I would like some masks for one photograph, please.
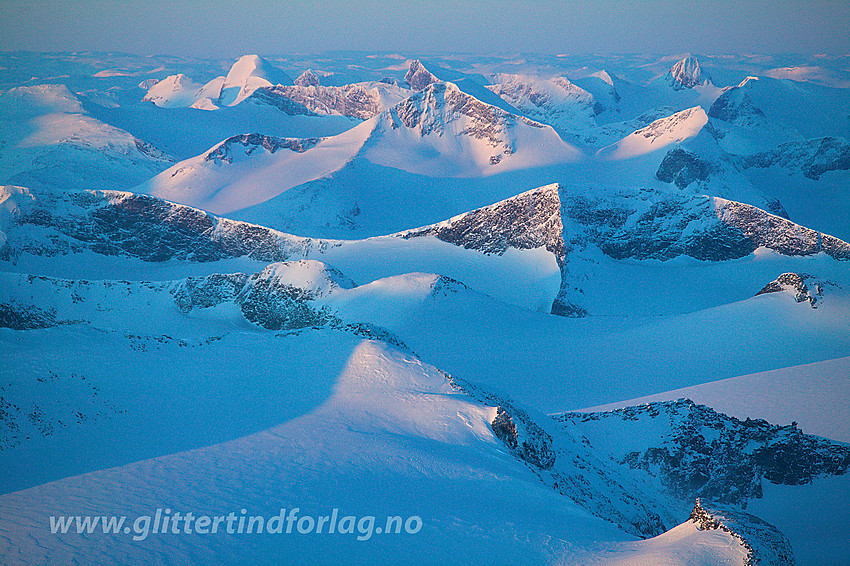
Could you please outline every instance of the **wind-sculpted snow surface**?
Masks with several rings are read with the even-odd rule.
[[[108,124],[94,117],[86,111],[80,99],[64,85],[48,84],[13,88],[0,94],[0,183],[12,183],[57,190],[76,189],[129,188],[166,169],[173,163],[173,159],[152,145],[121,129]]]

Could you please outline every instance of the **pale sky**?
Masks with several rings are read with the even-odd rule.
[[[564,1],[546,0],[413,0],[409,3],[384,0],[338,0],[314,3],[296,0],[208,1],[199,2],[150,0],[0,0],[0,50],[69,51],[120,51],[144,55],[159,54],[210,57],[231,57],[246,53],[318,52],[327,50],[396,51],[423,53],[618,53],[627,52],[660,53],[694,52],[707,53],[824,53],[839,55],[850,53],[850,14],[845,1],[731,0]]]

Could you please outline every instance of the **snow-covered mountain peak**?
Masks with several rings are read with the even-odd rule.
[[[195,101],[202,85],[196,83],[184,74],[171,75],[152,85],[143,98],[143,101],[149,101],[160,107],[178,107],[191,106]]]
[[[440,80],[427,70],[420,60],[416,59],[410,62],[409,69],[404,78],[413,90],[419,91],[425,88],[431,84],[439,81]]]
[[[377,120],[371,144],[365,155],[373,162],[431,176],[442,175],[455,177],[491,174],[512,169],[580,160],[581,152],[563,141],[552,128],[485,103],[459,89],[453,82],[436,82],[381,114]],[[433,148],[426,152],[420,148],[424,144]]]
[[[676,90],[680,90],[705,84],[710,81],[710,77],[706,72],[702,70],[698,61],[696,58],[688,56],[677,62],[671,67],[666,76],[668,83]]]
[[[603,69],[604,70],[597,71],[587,76],[594,77],[599,79],[606,83],[610,86],[614,87],[613,79],[607,71]]]
[[[282,72],[275,69],[264,59],[256,55],[244,55],[237,60],[231,67],[226,77],[227,84],[240,84],[245,82],[249,77],[261,78],[271,81],[277,77],[272,76]]]
[[[592,94],[562,76],[547,78],[515,74],[497,74],[492,77],[495,83],[486,87],[529,118],[552,125],[559,131],[581,135],[595,126],[594,116],[602,111],[602,106],[597,102]]]
[[[291,80],[284,72],[274,67],[266,60],[256,55],[246,55],[239,58],[231,67],[223,83],[219,100],[220,104],[231,106],[237,104],[252,94],[258,88],[274,86],[276,84],[291,84]]]
[[[296,78],[293,85],[305,87],[312,86],[319,86],[320,82],[320,77],[312,69],[308,69]]]

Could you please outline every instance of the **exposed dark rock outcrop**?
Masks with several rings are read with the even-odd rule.
[[[673,183],[682,190],[695,181],[705,181],[713,170],[713,166],[693,153],[681,148],[677,148],[667,152],[656,173],[656,178],[665,183]]]
[[[307,87],[310,86],[319,86],[320,82],[320,78],[312,69],[308,69],[302,73],[299,77],[295,79],[294,84],[297,86]]]
[[[748,92],[750,89],[744,84],[727,90],[716,99],[709,108],[708,117],[729,122],[735,122],[741,120],[760,119],[764,119],[764,112],[754,104]]]
[[[25,192],[16,197],[17,205],[8,220],[12,224],[5,228],[7,241],[2,250],[4,257],[12,261],[21,253],[50,256],[78,253],[85,250],[104,255],[136,257],[144,261],[159,262],[174,259],[203,262],[245,256],[267,262],[285,261],[293,256],[304,258],[311,249],[327,246],[324,242],[290,236],[265,227],[220,218],[198,209],[165,201],[151,196],[109,191],[78,191],[62,193],[44,192],[34,198]],[[38,227],[43,237],[34,238],[31,227]]]
[[[777,279],[764,286],[756,295],[786,291],[793,293],[797,303],[808,302],[812,308],[817,308],[819,304],[820,299],[823,295],[823,287],[824,283],[818,282],[814,282],[814,288],[810,290],[805,281],[813,279],[810,275],[794,273],[782,273]]]
[[[443,241],[469,249],[474,249],[487,254],[503,254],[508,248],[529,249],[544,247],[551,252],[562,262],[565,254],[558,187],[554,185],[527,192],[502,202],[467,213],[455,219],[421,229],[402,233],[402,237],[409,238],[432,235]]]
[[[668,83],[676,90],[681,90],[698,86],[710,81],[709,75],[701,69],[698,59],[688,56],[674,64],[665,76]]]
[[[287,114],[293,116],[301,115],[308,116],[315,116],[316,114],[300,103],[293,100],[279,92],[280,85],[275,86],[257,88],[245,101],[250,103],[263,104],[275,107]]]
[[[243,151],[246,155],[250,155],[260,147],[272,154],[281,149],[288,149],[297,153],[301,153],[315,146],[322,139],[318,138],[281,138],[254,133],[233,136],[220,143],[206,154],[205,161],[216,161],[232,162],[234,146],[239,145],[243,146]]]
[[[45,310],[33,305],[24,305],[20,304],[15,301],[0,303],[0,327],[5,328],[10,328],[14,330],[27,330],[53,327],[63,323],[57,320],[55,310]]]

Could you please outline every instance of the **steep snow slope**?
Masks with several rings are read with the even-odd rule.
[[[258,226],[215,217],[198,210],[128,193],[74,193],[58,196],[8,187],[2,193],[3,213],[0,217],[2,267],[7,270],[64,277],[108,278],[120,273],[124,278],[150,280],[214,273],[221,270],[254,270],[269,262],[313,257],[334,264],[361,283],[395,275],[419,271],[440,273],[465,282],[473,288],[504,301],[535,310],[548,312],[560,286],[560,271],[556,255],[547,249],[544,240],[520,233],[514,243],[509,232],[501,244],[491,243],[486,250],[463,247],[464,243],[419,231],[416,238],[407,233],[356,241],[318,240],[293,236]]]
[[[235,334],[208,346],[190,346],[182,348],[220,356],[219,348],[240,350],[258,346],[279,358],[273,380],[258,363],[252,388],[244,387],[245,369],[219,362],[214,383],[194,389],[204,373],[182,369],[170,379],[185,395],[175,408],[163,403],[162,389],[171,386],[163,371],[181,350],[167,342],[150,346],[139,369],[120,370],[138,379],[123,381],[124,387],[108,388],[109,372],[89,371],[83,376],[109,398],[120,397],[128,418],[158,406],[161,420],[134,437],[135,451],[162,425],[185,427],[191,420],[174,418],[181,406],[196,417],[186,434],[206,423],[221,430],[223,423],[209,387],[231,396],[228,375],[239,381],[248,415],[260,415],[252,403],[273,407],[273,400],[287,408],[274,410],[280,423],[264,431],[212,446],[79,476],[3,496],[4,554],[10,564],[37,561],[135,562],[143,557],[165,557],[178,562],[209,560],[230,564],[249,554],[254,562],[345,556],[348,563],[419,561],[422,554],[438,545],[461,563],[478,563],[484,553],[496,551],[506,558],[545,565],[567,558],[575,548],[632,538],[583,510],[543,484],[496,439],[489,425],[496,409],[480,404],[455,389],[440,371],[397,349],[378,342],[354,339],[335,332],[309,330],[299,335]],[[337,507],[340,516],[376,516],[374,526],[384,528],[386,516],[420,517],[423,525],[417,534],[369,532],[371,541],[364,541],[366,531],[346,534],[207,536],[176,537],[152,534],[142,543],[122,533],[111,535],[43,534],[36,545],[27,533],[38,533],[46,515],[110,513],[131,517],[155,513],[154,500],[176,512],[215,515],[245,510],[270,517],[297,506],[301,515],[328,515]],[[494,510],[529,519],[518,522],[492,521]],[[100,424],[107,430],[121,431],[124,419]],[[149,395],[127,395],[126,385],[148,389]],[[120,336],[106,342],[111,351],[122,352]],[[156,360],[160,367],[155,378],[143,369]],[[291,403],[287,389],[302,397],[309,387],[305,400]],[[242,401],[230,398],[228,414]]]
[[[79,100],[67,87],[60,85],[40,85],[31,87],[16,87],[0,95],[0,181],[64,190],[68,188],[112,188],[125,189],[160,172],[171,164],[171,158],[149,144],[119,129],[102,122],[86,113]]]
[[[209,268],[192,267],[193,273],[211,272],[221,260],[242,259],[267,262],[310,257],[334,263],[360,282],[416,271],[436,272],[453,277],[490,296],[527,308],[571,316],[594,315],[643,317],[697,310],[749,298],[783,272],[815,273],[824,282],[834,275],[842,285],[845,268],[837,262],[850,254],[847,243],[743,204],[700,196],[686,197],[676,192],[601,193],[593,200],[553,184],[436,224],[383,237],[346,241],[300,238],[256,225],[221,219],[195,209],[129,193],[73,193],[65,197],[7,187],[4,192],[5,213],[0,219],[5,241],[1,251],[9,269],[73,277],[71,261],[50,262],[47,257],[94,252],[108,257],[87,260],[87,276],[102,277],[121,264],[137,273],[173,272],[174,267],[150,265],[170,260],[210,262]],[[249,142],[264,152],[272,139],[234,140],[237,150]],[[664,295],[647,295],[643,290],[661,285],[671,289]],[[215,159],[229,158],[224,145]],[[143,266],[123,258],[137,258],[149,263]],[[286,142],[275,151],[293,151]],[[828,296],[834,287],[824,286]]]
[[[218,101],[219,105],[230,106],[235,105],[243,101],[259,88],[272,86],[276,84],[292,84],[292,79],[264,59],[256,55],[246,55],[239,58],[231,67],[222,85]]]
[[[718,142],[731,153],[742,154],[772,147],[781,142],[825,136],[850,137],[850,124],[845,120],[836,120],[836,116],[846,116],[850,110],[850,94],[847,90],[820,86],[816,84],[774,79],[767,77],[749,77],[738,85],[725,91],[710,107],[708,116],[717,120],[716,125],[724,136]],[[805,108],[806,112],[800,112],[799,108]]]
[[[262,203],[293,187],[326,175],[340,168],[352,158],[370,135],[373,124],[367,122],[339,135],[324,139],[280,141],[265,144],[248,142],[247,140],[273,139],[258,134],[228,138],[201,155],[178,163],[139,187],[137,191],[193,206],[198,206],[216,213],[228,213]],[[277,152],[277,148],[286,145],[297,148]],[[229,159],[223,160],[216,157],[226,151]]]
[[[574,161],[580,158],[580,152],[561,140],[552,128],[518,117],[483,103],[461,91],[451,83],[435,83],[377,117],[373,136],[365,148],[364,157],[377,165],[395,167],[412,173],[440,177],[468,177],[493,174],[511,170]]]

